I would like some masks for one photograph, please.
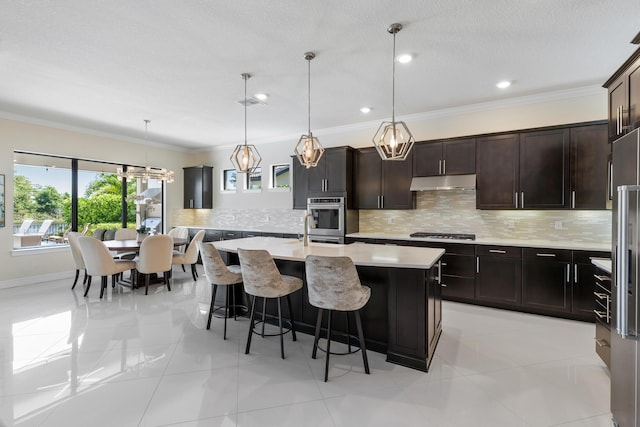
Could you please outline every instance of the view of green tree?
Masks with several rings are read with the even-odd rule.
[[[21,221],[26,218],[30,217],[35,207],[33,198],[34,188],[31,182],[26,177],[19,175],[14,175],[14,220]]]
[[[51,186],[45,186],[36,192],[34,199],[36,204],[35,209],[41,218],[44,216],[54,218],[60,215],[60,202],[62,201],[62,197],[55,187]]]
[[[84,197],[88,198],[104,194],[117,195],[121,195],[122,187],[122,182],[118,179],[116,174],[96,174],[96,179],[89,183],[85,191]],[[136,182],[127,182],[127,194],[131,195],[136,193]]]

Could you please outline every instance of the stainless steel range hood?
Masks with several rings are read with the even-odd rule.
[[[410,188],[411,191],[459,190],[475,190],[476,186],[476,174],[472,174],[468,175],[450,175],[427,177],[413,177]]]

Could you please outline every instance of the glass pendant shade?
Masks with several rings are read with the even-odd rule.
[[[409,154],[413,146],[415,141],[413,136],[404,122],[395,120],[395,71],[396,51],[395,38],[397,33],[402,29],[402,25],[398,23],[394,23],[387,28],[387,32],[393,35],[393,68],[392,91],[392,120],[382,122],[372,140],[382,160],[405,160]]]
[[[244,101],[244,144],[240,144],[236,146],[230,157],[230,159],[237,173],[245,173],[249,174],[254,172],[261,162],[261,157],[254,145],[247,144],[247,80],[252,76],[248,73],[244,73],[241,75],[245,82],[244,87],[245,92]]]
[[[124,178],[130,181],[134,179],[139,179],[144,183],[148,182],[151,179],[162,181],[168,183],[173,183],[175,176],[173,171],[165,168],[152,168],[148,165],[144,167],[134,166],[128,166],[124,168],[121,167],[117,168],[117,177],[121,182]],[[150,120],[146,119],[144,120],[145,126],[145,145],[147,142],[147,133]],[[145,146],[145,158],[147,155],[147,149]]]
[[[319,142],[318,138],[314,137],[310,129],[311,112],[310,93],[310,61],[315,58],[315,53],[311,52],[306,52],[304,56],[308,63],[308,131],[308,135],[302,135],[295,146],[294,152],[301,164],[307,168],[316,167],[324,152],[324,148]]]
[[[324,149],[317,138],[312,135],[310,132],[309,135],[302,135],[298,141],[294,150],[294,152],[301,164],[307,168],[316,167],[324,152]]]

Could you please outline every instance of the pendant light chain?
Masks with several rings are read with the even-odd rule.
[[[308,60],[307,58],[308,68],[308,131],[311,136],[311,125],[310,127],[311,119],[311,113],[310,92],[310,79],[311,81],[310,74],[310,70],[311,58],[309,58]]]
[[[247,82],[249,75],[245,73],[244,72],[242,76],[244,80],[244,134],[244,140],[245,148],[247,145]]]
[[[396,31],[394,31],[393,34],[393,42],[392,73],[392,122],[396,123],[395,122],[395,69],[396,59],[395,61],[396,53]]]

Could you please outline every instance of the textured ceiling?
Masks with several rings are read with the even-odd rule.
[[[244,97],[243,72],[249,72],[248,95],[263,91],[270,95],[267,104],[248,108],[248,137],[250,143],[292,139],[307,131],[307,64],[302,54],[311,50],[318,54],[311,64],[312,129],[317,135],[330,128],[383,120],[391,115],[391,66],[392,36],[385,31],[389,24],[400,21],[405,27],[397,36],[397,53],[412,53],[416,58],[409,64],[397,66],[396,91],[396,115],[401,116],[555,90],[601,85],[637,47],[628,42],[638,33],[639,0],[396,0],[250,1],[184,0],[5,0],[0,6],[0,109],[6,116],[28,117],[134,138],[143,136],[143,119],[150,119],[150,140],[191,148],[236,144],[244,139],[243,107],[236,102]],[[508,90],[498,90],[494,84],[503,78],[515,82]],[[367,116],[358,111],[361,106],[374,108]]]

